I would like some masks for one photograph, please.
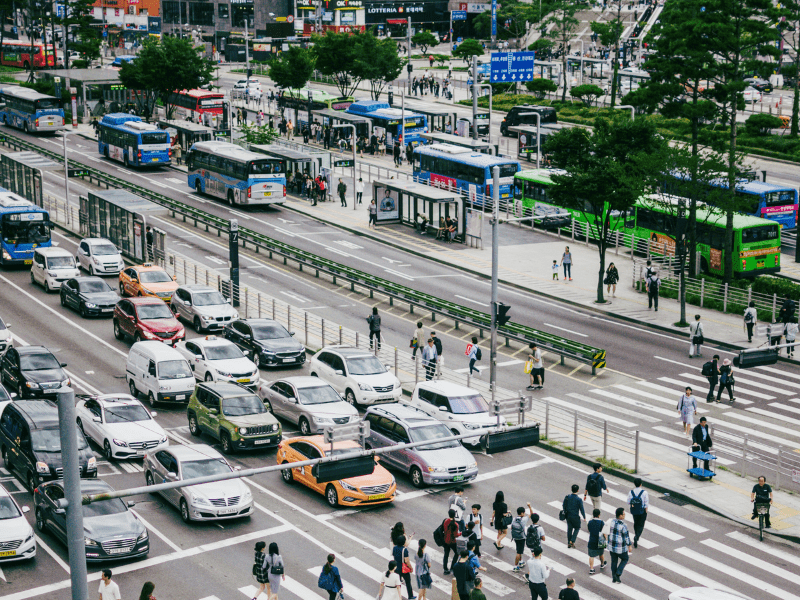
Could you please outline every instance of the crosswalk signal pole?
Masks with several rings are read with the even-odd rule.
[[[491,401],[494,404],[496,387],[497,323],[498,285],[498,252],[499,248],[498,229],[499,203],[499,166],[493,167],[493,185],[492,196],[493,204],[491,224],[492,230],[492,258],[491,301],[490,366],[490,375]]]

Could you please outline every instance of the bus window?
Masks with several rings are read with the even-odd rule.
[[[778,225],[763,225],[765,226],[752,227],[744,229],[741,232],[742,243],[750,243],[777,240],[779,237],[779,230]]]
[[[512,177],[516,174],[518,167],[517,163],[512,164],[500,165],[500,170],[499,177],[503,178],[504,177]],[[493,175],[493,167],[489,170]]]
[[[635,228],[636,224],[636,208],[632,208],[626,213],[625,224],[625,228]]]
[[[758,214],[759,210],[760,198],[753,194],[737,191],[736,190],[735,197],[737,207],[739,211],[748,214]]]
[[[166,144],[168,139],[167,133],[163,131],[157,132],[145,132],[141,133],[142,144]]]
[[[795,195],[793,191],[785,190],[787,191],[771,192],[766,194],[766,206],[782,206],[795,204]]]

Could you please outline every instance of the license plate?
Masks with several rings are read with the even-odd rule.
[[[256,440],[254,442],[255,445],[259,445],[266,444],[272,441],[271,437],[266,439],[262,439]]]
[[[30,260],[25,260],[24,263],[26,265],[31,265],[32,263],[32,259],[28,259]]]
[[[16,556],[17,554],[16,550],[12,550],[10,551],[6,551],[0,552],[0,557],[3,557]]]
[[[265,191],[264,196],[270,196],[273,194],[270,192],[266,192]]]
[[[765,260],[761,260],[757,261],[757,268],[764,268],[765,266]]]
[[[143,450],[140,450],[136,451],[136,456],[138,456],[142,457],[145,455],[145,451]]]
[[[159,162],[160,159],[158,158],[154,158],[153,157],[152,162]]]
[[[132,549],[132,547],[130,548],[115,548],[107,550],[107,554],[113,555],[129,553]]]
[[[218,511],[217,512],[218,515],[225,515],[234,514],[238,512],[238,509],[234,508],[232,509],[222,509]]]
[[[237,383],[248,383],[249,381],[249,379],[247,378],[243,378],[241,379],[236,379]]]
[[[110,313],[114,311],[114,308],[104,308],[100,310],[104,313]]]
[[[458,476],[454,476],[453,481],[461,481],[465,478],[464,477],[463,475],[456,475]]]
[[[179,400],[183,400],[187,397],[186,396],[185,394],[179,394],[181,395],[176,395],[176,399]]]
[[[285,363],[291,363],[296,361],[296,359],[295,359],[289,358],[291,359],[282,359],[282,362]]]
[[[369,501],[370,500],[376,500],[383,499],[386,497],[385,494],[378,494],[376,495],[370,495],[367,497]]]

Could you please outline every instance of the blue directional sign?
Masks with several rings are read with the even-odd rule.
[[[533,79],[534,69],[534,62],[535,52],[502,52],[502,53],[491,53],[491,82],[504,82],[529,81]]]
[[[451,14],[452,21],[462,21],[467,20],[467,11],[463,11],[460,10],[456,11],[452,11]]]

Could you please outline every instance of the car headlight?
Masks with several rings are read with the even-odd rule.
[[[159,389],[160,392],[169,391],[169,386],[165,385],[161,385],[160,384]]]
[[[118,446],[123,447],[128,447],[128,444],[124,441],[116,439],[112,439],[113,443]]]
[[[242,435],[246,435],[247,433],[247,428],[243,427],[238,428],[238,432]]]
[[[349,421],[351,422],[355,422],[359,420],[360,418],[361,417],[357,414],[353,415],[351,415]]]
[[[477,462],[473,462],[468,465],[468,469],[477,468]]]
[[[155,293],[145,288],[142,288],[142,292],[146,294],[153,295],[155,295]]]
[[[232,315],[232,319],[234,320],[239,319],[239,315],[238,311],[234,311]]]
[[[167,442],[167,437],[165,436],[159,440],[159,444],[162,444]]]
[[[276,352],[265,349],[262,349],[262,354],[271,356],[275,356],[276,354]]]
[[[358,491],[358,489],[354,486],[350,485],[350,484],[343,480],[339,480],[340,485],[346,490],[351,491]]]
[[[317,423],[324,424],[328,424],[332,423],[332,419],[323,417],[312,416],[313,420]]]
[[[252,494],[250,489],[249,488],[245,488],[245,491],[243,495],[243,499],[247,500],[252,499]]]
[[[95,541],[85,536],[84,540],[85,546],[99,546],[99,544]]]
[[[222,372],[224,371],[217,370],[217,374],[220,376],[228,378],[232,378],[232,374],[227,372]]]
[[[256,368],[251,375],[253,377],[258,377],[259,375],[259,370],[260,369]]]
[[[97,308],[97,304],[96,304],[89,302],[84,302],[85,307],[90,308]]]
[[[91,259],[91,262],[95,264],[95,265],[99,265],[100,263],[100,262],[94,255]]]
[[[30,388],[31,389],[40,389],[40,385],[38,383],[34,382],[26,382],[26,387]]]
[[[3,250],[2,253],[3,259],[6,260],[12,260],[12,258],[10,254],[5,250]]]
[[[205,498],[201,496],[195,494],[191,494],[191,500],[192,504],[203,505],[210,505],[209,501]]]
[[[47,464],[43,462],[38,462],[37,461],[36,466],[37,473],[42,473],[47,474],[51,471],[50,470]]]
[[[363,391],[373,391],[373,387],[368,384],[363,383],[359,383],[359,389]]]
[[[47,271],[48,276],[52,277],[56,277],[57,275],[57,273],[53,271]]]
[[[69,387],[70,385],[71,387],[71,381],[69,377],[61,382],[63,388],[63,386]]]
[[[206,315],[199,315],[201,320],[202,321],[206,322],[214,320],[214,318],[210,316]]]
[[[138,536],[137,541],[137,543],[148,539],[148,534],[146,529]]]
[[[34,535],[32,531],[26,538],[23,543],[24,544],[28,543],[29,542],[34,539]]]
[[[87,464],[90,469],[96,466],[96,462],[97,462],[95,457],[90,457],[88,460]]]
[[[280,427],[279,424],[276,423],[272,425],[272,431],[278,431]]]
[[[397,389],[401,387],[401,384],[399,379],[396,379],[394,386],[394,389]]]
[[[465,428],[465,429],[472,430],[480,429],[482,425],[478,424],[465,423],[463,424]]]
[[[141,331],[146,339],[154,340],[159,339],[158,336],[151,332],[145,329]]]
[[[427,471],[434,473],[440,473],[447,472],[448,469],[445,467],[435,467],[429,466]]]

